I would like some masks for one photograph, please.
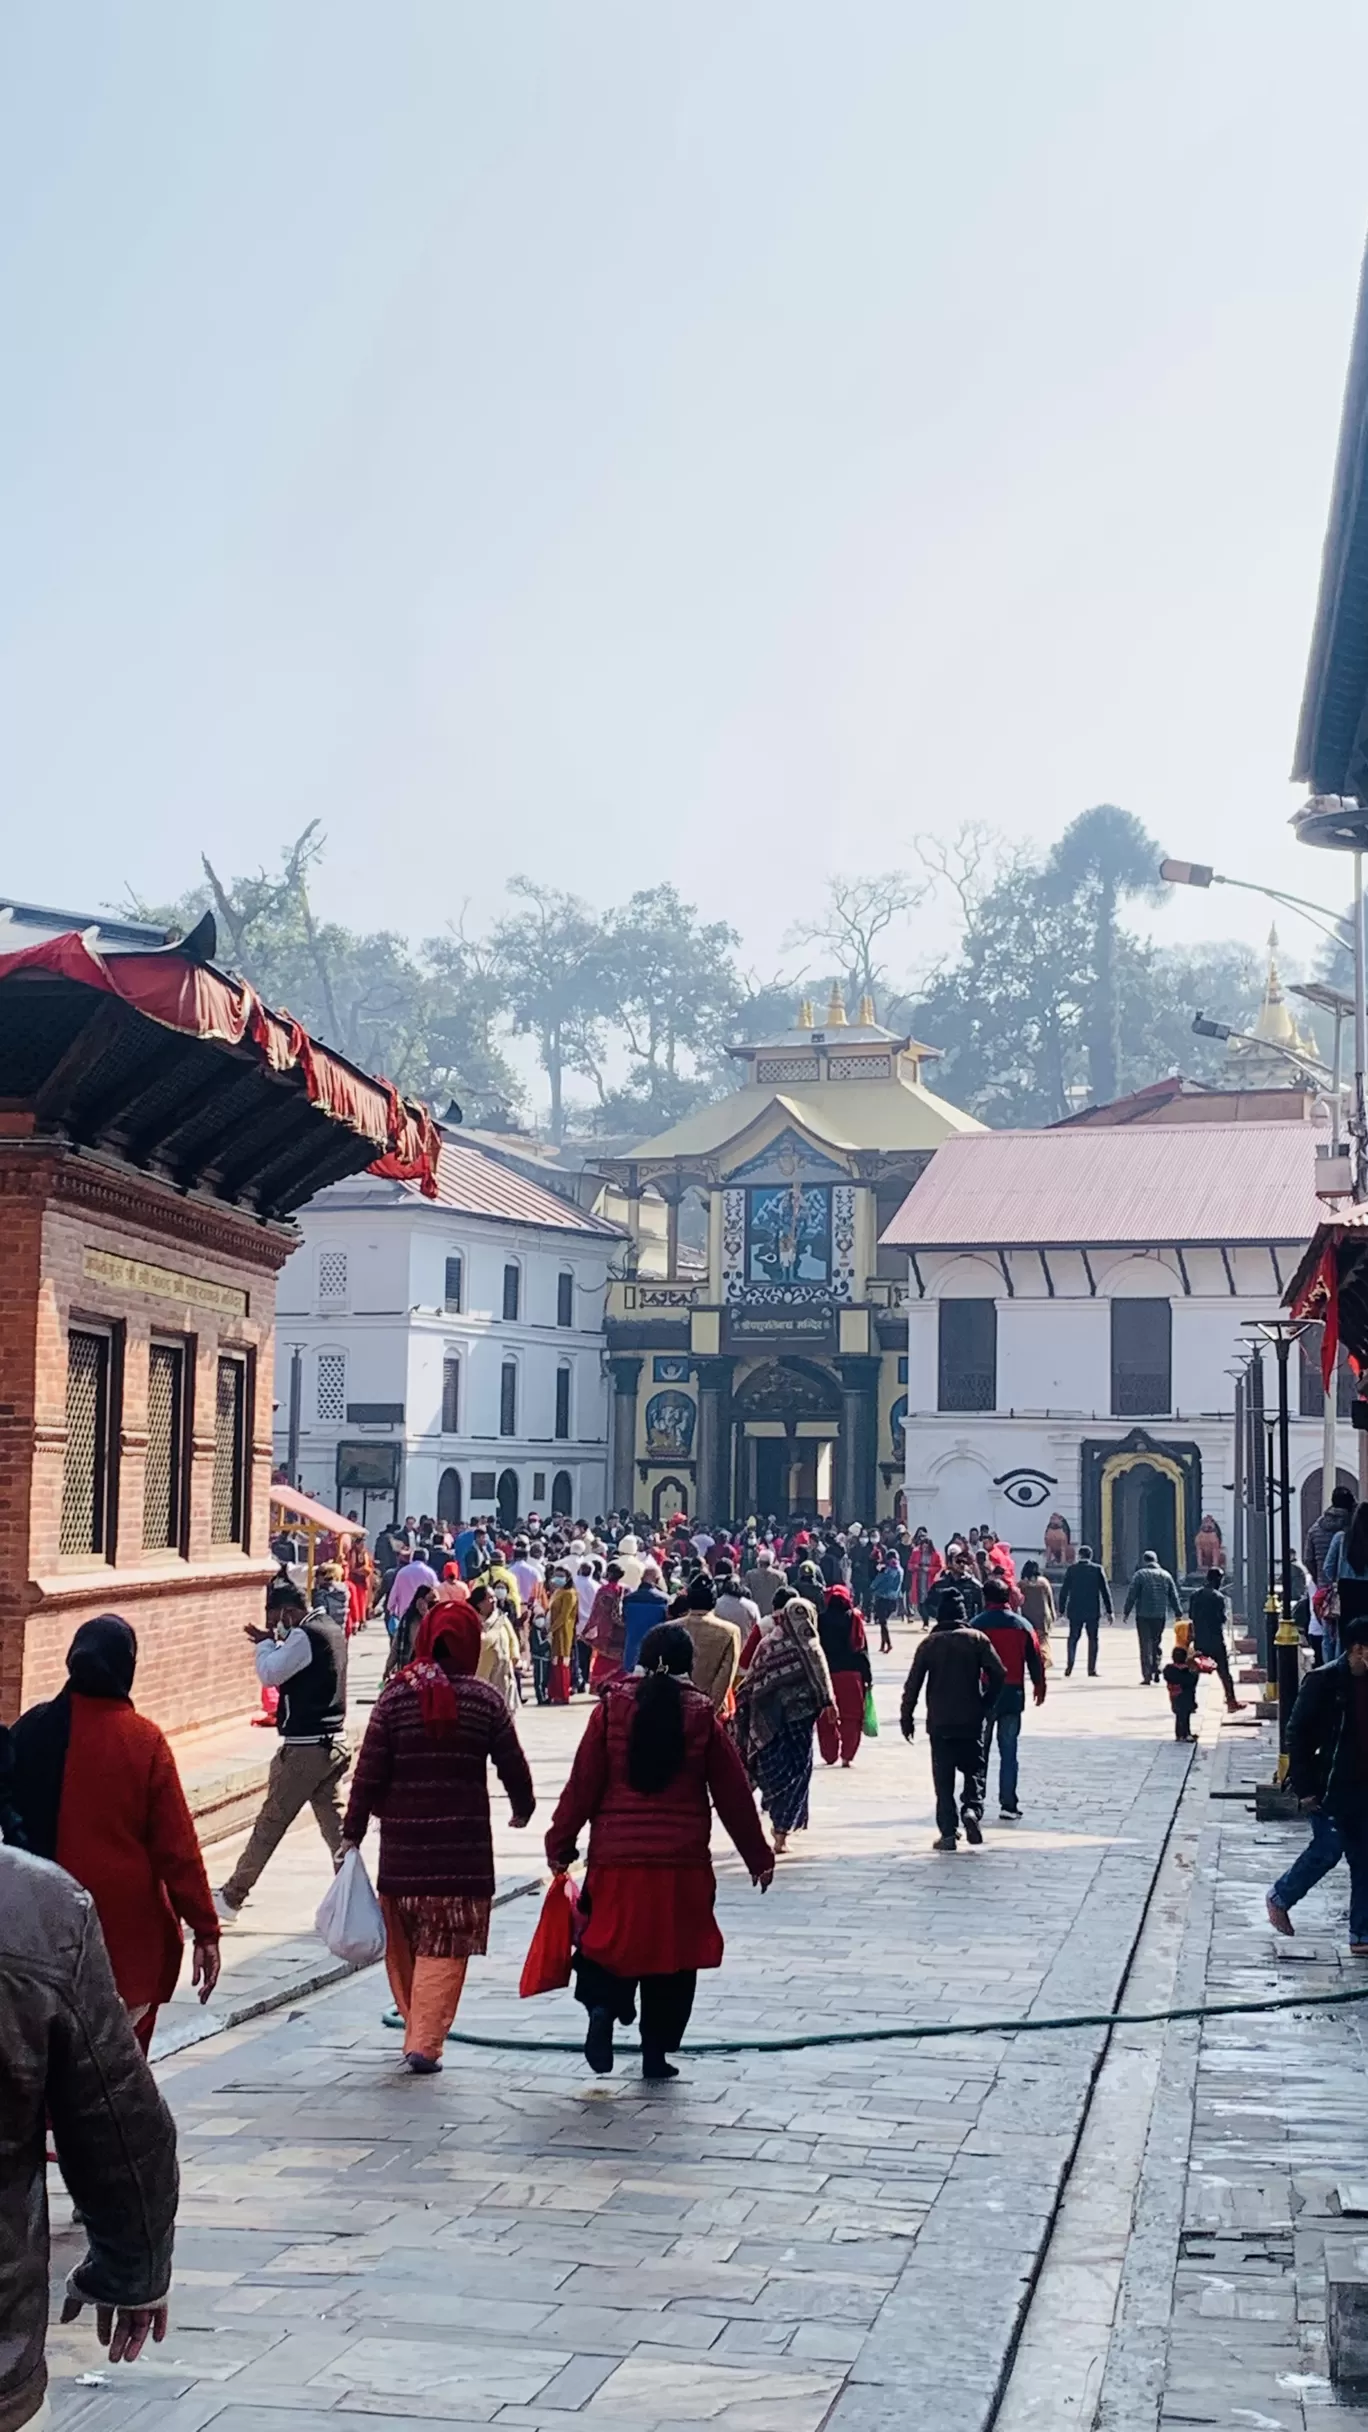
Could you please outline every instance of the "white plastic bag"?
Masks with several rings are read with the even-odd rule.
[[[359,1850],[349,1848],[339,1871],[316,1912],[315,1926],[331,1954],[357,1967],[372,1964],[385,1956],[386,1932],[383,1915]]]

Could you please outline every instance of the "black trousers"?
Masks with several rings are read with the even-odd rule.
[[[1099,1636],[1099,1619],[1095,1618],[1087,1622],[1069,1619],[1066,1667],[1071,1669],[1075,1662],[1079,1642],[1086,1628],[1088,1644],[1088,1670],[1091,1675],[1097,1671]]]
[[[1219,1641],[1213,1638],[1211,1643],[1199,1643],[1196,1648],[1197,1653],[1210,1659],[1214,1665],[1228,1704],[1236,1703],[1236,1693],[1232,1678],[1227,1647],[1223,1635]]]
[[[1160,1672],[1164,1622],[1136,1618],[1136,1629],[1139,1645],[1142,1680],[1147,1682],[1157,1680]]]
[[[680,2049],[693,2007],[697,1978],[695,1970],[643,1977],[638,1980],[618,1978],[591,1959],[579,1954],[575,1959],[576,1999],[588,2009],[607,2009],[623,2026],[633,2024],[638,1988],[640,1996],[641,2043],[644,2051],[672,2052]]]
[[[981,1817],[985,1801],[986,1752],[984,1731],[980,1730],[975,1736],[934,1732],[929,1734],[937,1827],[943,1838],[956,1835],[962,1814]],[[963,1792],[957,1809],[957,1777],[963,1778]]]

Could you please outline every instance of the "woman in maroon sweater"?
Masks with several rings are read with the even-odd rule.
[[[559,1871],[573,1863],[580,1829],[590,1823],[587,1875],[579,1903],[582,1926],[576,1963],[576,1997],[590,2013],[584,2053],[600,2075],[613,2069],[613,2024],[630,2024],[640,1984],[643,2076],[655,2079],[677,2076],[665,2055],[679,2048],[692,2009],[698,1969],[720,1966],[724,1945],[714,1914],[715,1884],[709,1848],[713,1805],[759,1889],[767,1889],[775,1863],[740,1759],[709,1698],[686,1684],[694,1653],[688,1632],[677,1624],[661,1623],[646,1633],[640,1652],[642,1674],[607,1689],[587,1725],[546,1839],[548,1860]]]
[[[526,1826],[535,1808],[532,1778],[507,1707],[497,1690],[473,1678],[481,1647],[480,1621],[462,1595],[458,1603],[439,1604],[423,1618],[411,1661],[385,1687],[372,1712],[352,1778],[342,1847],[361,1847],[372,1814],[381,1820],[378,1889],[387,1929],[386,1965],[394,1997],[405,2023],[404,2062],[418,2074],[436,2071],[462,1992],[469,1955],[485,1953],[495,1876],[486,1769],[491,1758],[509,1797],[514,1826]]]

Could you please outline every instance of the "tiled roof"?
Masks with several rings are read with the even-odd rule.
[[[1274,1122],[981,1133],[944,1141],[882,1238],[886,1244],[910,1248],[1041,1247],[1306,1241],[1326,1214],[1315,1192],[1316,1126]]]
[[[620,1238],[622,1229],[585,1211],[470,1144],[444,1137],[439,1158],[436,1204],[465,1214],[533,1225],[603,1238]],[[417,1196],[414,1186],[404,1184],[403,1189]]]

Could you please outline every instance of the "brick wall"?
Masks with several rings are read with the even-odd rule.
[[[0,1717],[60,1687],[66,1646],[79,1622],[97,1612],[120,1611],[140,1636],[137,1704],[168,1728],[183,1728],[253,1709],[257,1691],[243,1624],[260,1619],[264,1583],[271,1571],[268,1537],[275,1278],[293,1242],[289,1233],[189,1200],[144,1177],[79,1157],[0,1140],[0,1212],[5,1245],[0,1267]],[[117,1512],[112,1562],[62,1556],[59,1545],[66,1439],[67,1331],[73,1317],[105,1321],[117,1329],[122,1380],[117,1430]],[[193,1370],[187,1534],[182,1552],[144,1551],[142,1543],[149,1345],[156,1333],[185,1342]],[[249,1516],[245,1549],[210,1544],[215,1395],[219,1348],[243,1352],[253,1376]],[[90,1271],[89,1252],[144,1262],[188,1280],[185,1296]],[[246,1296],[246,1310],[204,1306],[194,1287]]]

